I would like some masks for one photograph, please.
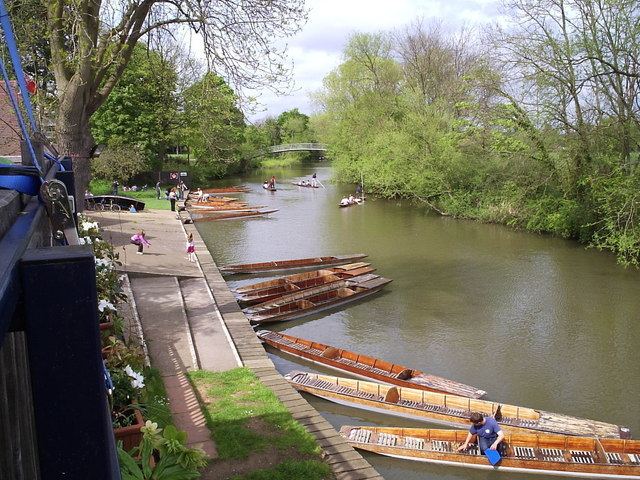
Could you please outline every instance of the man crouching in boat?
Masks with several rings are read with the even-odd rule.
[[[485,450],[497,450],[499,445],[504,440],[504,434],[497,422],[494,418],[489,416],[485,417],[481,413],[474,412],[470,415],[469,420],[472,424],[469,430],[466,440],[457,450],[462,451],[466,450],[471,443],[477,438],[481,454],[484,454]]]

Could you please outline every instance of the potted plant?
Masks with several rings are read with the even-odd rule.
[[[176,429],[173,425],[169,425],[162,429],[155,423],[148,420],[142,429],[143,435],[141,443],[129,451],[125,450],[121,444],[118,445],[118,455],[122,480],[185,480],[194,479],[200,476],[199,470],[205,466],[207,462],[205,453],[199,449],[190,448],[186,446],[186,433]]]

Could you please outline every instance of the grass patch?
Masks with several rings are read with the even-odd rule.
[[[235,459],[248,457],[252,452],[261,451],[268,447],[274,447],[281,451],[293,448],[301,455],[319,455],[320,449],[313,437],[297,422],[293,418],[290,413],[271,391],[265,387],[248,368],[238,368],[227,372],[213,372],[201,371],[189,372],[189,376],[196,387],[205,405],[205,415],[218,449],[220,459]]]
[[[122,185],[118,191],[118,195],[138,200],[145,203],[145,209],[170,210],[170,202],[165,199],[165,192],[169,185],[161,185],[161,199],[158,200],[154,185],[149,186],[145,191],[122,191]],[[90,184],[90,191],[95,195],[110,195],[112,192],[111,182],[103,180],[92,180]]]
[[[330,477],[332,473],[329,466],[321,462],[310,460],[302,461],[287,461],[283,462],[275,468],[271,469],[262,469],[245,475],[235,476],[231,480],[291,480],[295,479],[316,480],[320,480]]]
[[[144,374],[146,390],[146,395],[143,400],[144,404],[144,412],[145,418],[157,423],[161,427],[168,425],[173,424],[171,412],[168,401],[165,387],[159,370],[149,367],[144,369]]]

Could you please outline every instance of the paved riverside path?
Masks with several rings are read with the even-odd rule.
[[[382,478],[282,376],[275,368],[228,287],[194,225],[183,225],[174,212],[152,210],[133,214],[128,212],[88,212],[93,219],[99,222],[105,239],[111,242],[121,254],[122,265],[120,269],[129,275],[135,307],[142,325],[152,365],[160,370],[165,384],[176,426],[187,432],[192,446],[200,446],[214,459],[217,455],[196,397],[185,375],[187,371],[199,368],[214,371],[224,371],[243,365],[251,369],[267,387],[271,389],[293,415],[316,439],[323,450],[325,460],[332,468],[337,480],[383,479]],[[136,246],[129,244],[130,236],[143,228],[151,245],[142,255],[135,254]],[[198,263],[187,262],[185,250],[186,235],[193,232]]]

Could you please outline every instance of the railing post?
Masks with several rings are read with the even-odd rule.
[[[21,259],[21,276],[24,295],[24,311],[36,424],[41,480],[67,479],[120,480],[114,440],[103,375],[97,311],[94,255],[87,246],[65,246],[27,250]]]

